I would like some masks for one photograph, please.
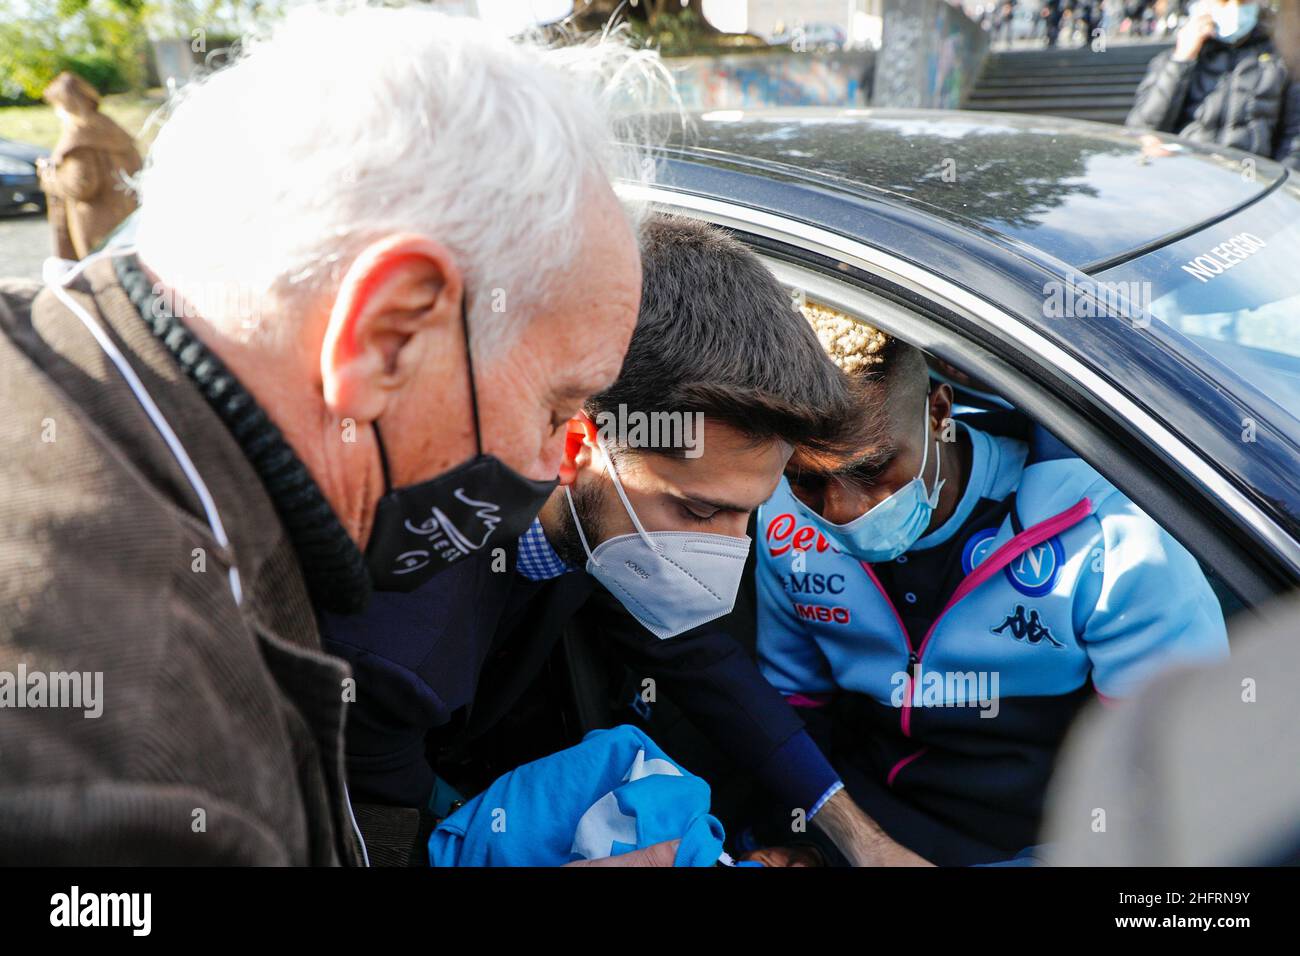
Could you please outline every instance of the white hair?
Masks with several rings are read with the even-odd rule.
[[[449,248],[464,272],[476,349],[500,350],[575,263],[585,205],[597,176],[645,181],[654,171],[646,153],[650,127],[627,110],[661,101],[668,75],[655,56],[608,35],[577,45],[550,48],[497,35],[478,20],[422,10],[354,6],[340,12],[312,6],[291,11],[267,38],[247,40],[233,64],[184,89],[153,145],[138,184],[142,201],[136,241],[141,258],[179,298],[224,332],[246,339],[262,317],[270,326],[287,323],[263,312],[332,289],[367,242],[398,231],[429,235]],[[627,210],[634,227],[641,212]]]

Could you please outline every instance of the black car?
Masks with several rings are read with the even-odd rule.
[[[665,150],[657,185],[623,188],[658,207],[723,225],[752,245],[792,289],[891,331],[983,383],[1058,437],[1145,508],[1202,560],[1224,589],[1251,606],[1300,581],[1300,275],[1294,250],[1300,237],[1300,185],[1284,166],[1240,152],[1112,126],[1042,117],[950,111],[792,110],[773,112],[716,111],[695,116],[686,146]]]
[[[723,226],[754,248],[794,295],[833,307],[906,340],[1045,429],[1109,479],[1188,548],[1200,562],[1230,622],[1300,583],[1300,273],[1294,251],[1300,236],[1300,184],[1280,165],[1239,152],[1106,125],[1036,117],[964,112],[801,109],[757,112],[713,111],[693,116],[683,143],[663,150],[656,185],[624,184],[620,192],[664,210]],[[527,759],[576,741],[581,732],[618,723],[640,724],[674,757],[711,780],[723,818],[729,789],[743,798],[746,784],[729,776],[726,757],[704,741],[664,696],[650,708],[637,697],[638,680],[609,653],[600,634],[580,624],[568,633],[547,675],[496,738],[511,760]],[[736,614],[737,635],[752,641],[743,594]]]
[[[48,150],[28,144],[0,138],[0,214],[10,214],[26,210],[39,210],[45,208],[45,197],[38,180],[36,165],[38,159],[49,155]]]

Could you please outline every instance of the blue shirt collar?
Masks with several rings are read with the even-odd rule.
[[[547,538],[539,518],[535,518],[533,522],[520,538],[516,566],[516,571],[530,581],[541,581],[556,578],[574,569],[562,560]]]

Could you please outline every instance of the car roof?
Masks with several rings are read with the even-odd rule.
[[[1280,164],[1224,147],[1203,146],[1165,134],[1150,134],[1111,125],[1047,117],[970,111],[797,108],[787,109],[701,111],[690,115],[684,133],[668,152],[674,162],[743,169],[750,174],[864,202],[888,202],[922,214],[937,231],[970,230],[1014,248],[1029,248],[1076,269],[1092,272],[1189,233],[1257,199],[1287,175]],[[798,196],[783,189],[792,204]],[[799,214],[796,208],[772,211]]]

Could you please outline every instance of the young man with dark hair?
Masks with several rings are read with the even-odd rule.
[[[874,440],[873,420],[857,414],[850,381],[823,357],[816,339],[779,284],[752,253],[717,229],[690,220],[662,217],[647,224],[642,233],[643,291],[635,338],[614,385],[589,400],[582,413],[569,423],[570,437],[562,477],[571,477],[543,508],[539,521],[565,563],[581,568],[600,541],[637,530],[627,501],[646,526],[659,530],[702,531],[748,543],[745,529],[750,515],[770,493],[788,461],[840,455],[852,450],[852,442]],[[648,604],[633,609],[651,629],[683,630],[648,622],[656,613]],[[666,581],[634,585],[650,593]],[[625,584],[610,589],[626,597]],[[715,618],[732,608],[716,607]]]
[[[915,861],[858,813],[797,717],[724,629],[707,625],[730,612],[747,563],[749,517],[772,493],[792,456],[827,458],[873,442],[873,425],[859,410],[853,383],[832,364],[778,282],[744,246],[710,226],[659,216],[642,227],[643,286],[638,324],[617,381],[570,421],[560,487],[510,554],[451,569],[423,590],[359,618],[327,621],[329,648],[350,660],[357,676],[357,701],[349,721],[348,755],[352,792],[366,801],[424,809],[434,788],[437,753],[464,753],[511,712],[545,665],[566,626],[599,592],[608,591],[628,612],[607,619],[600,631],[638,674],[655,681],[696,722],[782,797],[825,828],[851,858],[874,863]]]
[[[1093,696],[1130,697],[1152,676],[1174,666],[1226,656],[1225,623],[1215,595],[1193,556],[1098,473],[1014,412],[993,412],[954,422],[952,387],[933,383],[920,350],[818,305],[806,311],[834,361],[863,384],[862,416],[883,412],[888,433],[845,467],[829,471],[793,467],[758,515],[758,647],[763,673],[834,744],[827,747],[855,800],[895,839],[940,865],[1005,861],[1034,843],[1054,754],[1079,706]]]

